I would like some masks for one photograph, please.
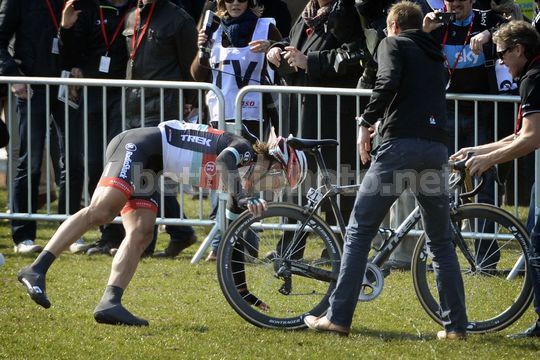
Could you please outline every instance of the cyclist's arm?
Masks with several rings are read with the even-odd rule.
[[[238,156],[236,155],[237,151],[233,148],[227,147],[218,155],[217,159],[217,168],[220,174],[221,178],[221,182],[225,190],[229,193],[234,195],[238,195],[244,192],[241,185],[241,179],[239,175],[238,168]]]
[[[461,149],[449,157],[452,160],[460,160],[466,158],[467,154],[472,152],[476,155],[480,155],[488,153],[499,149],[507,145],[513,141],[516,135],[512,134],[496,142],[480,145],[472,147],[466,147]]]

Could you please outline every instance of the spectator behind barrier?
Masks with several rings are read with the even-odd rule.
[[[124,79],[128,55],[127,45],[121,35],[126,14],[135,4],[135,0],[111,0],[77,1],[71,0],[66,3],[63,13],[60,30],[61,56],[71,70],[71,77],[81,78]],[[104,150],[109,142],[122,131],[121,101],[123,89],[116,87],[107,88],[105,99],[102,87],[87,87],[87,98],[82,98],[79,87],[73,87],[70,91],[70,99],[80,105],[76,121],[82,125],[86,114],[88,119],[88,130],[86,134],[88,147],[86,158],[88,165],[88,193],[92,195],[96,187],[103,169]],[[117,249],[125,234],[121,224],[106,224],[101,227],[101,238],[91,246],[80,241],[73,244],[69,249],[74,253],[86,251],[88,255],[99,254],[109,254]],[[81,151],[84,142],[80,141]],[[85,104],[88,112],[84,114]],[[103,122],[106,118],[105,129]],[[106,137],[102,136],[105,130]]]
[[[38,194],[47,128],[51,119],[53,126],[53,132],[59,132],[61,173],[60,178],[60,196],[58,206],[58,213],[75,213],[80,207],[79,197],[82,187],[82,162],[79,147],[80,141],[79,137],[80,123],[69,120],[69,134],[66,133],[66,124],[64,103],[57,99],[58,86],[50,86],[48,95],[45,85],[34,85],[30,87],[25,84],[12,84],[11,91],[17,98],[16,107],[20,136],[17,172],[11,189],[14,213],[35,213],[38,208]],[[13,0],[3,0],[0,4],[0,76],[59,77],[62,69],[59,54],[59,42],[57,37],[64,0],[29,1]],[[36,221],[12,220],[12,235],[15,246],[14,250],[18,253],[36,252],[41,250],[41,246],[34,244],[36,236]],[[10,42],[16,33],[13,56],[8,50]],[[69,119],[73,119],[75,115],[73,109],[69,108],[68,113]],[[69,146],[69,159],[65,158],[65,145]],[[69,181],[69,204],[67,204],[67,185]],[[70,170],[69,175],[65,170],[68,166]],[[30,197],[30,209],[28,205],[28,197]],[[31,176],[30,188],[27,187]]]
[[[276,27],[274,19],[259,17],[262,11],[252,0],[241,1],[217,0],[216,15],[209,11],[198,37],[199,54],[194,60],[191,66],[192,75],[196,81],[206,81],[211,82],[222,90],[225,101],[225,121],[234,122],[236,113],[235,100],[240,89],[246,85],[273,84],[273,75],[268,69],[265,54],[272,43],[283,38]],[[270,122],[269,113],[265,111],[264,100],[256,93],[248,93],[242,101],[242,120],[244,125],[253,136],[263,139],[267,139],[270,129]],[[206,98],[212,125],[217,128],[219,119],[219,104],[216,95],[212,92],[208,92]],[[212,251],[206,260],[214,260],[219,242],[216,237],[212,244]],[[218,29],[212,28],[213,16],[219,19]],[[263,118],[259,118],[262,112]]]
[[[188,68],[197,52],[196,40],[197,35],[194,20],[182,9],[166,0],[139,0],[138,6],[129,13],[126,19],[124,32],[130,56],[127,66],[127,79],[141,80],[193,81]],[[140,88],[129,88],[127,95],[126,113],[127,123],[129,128],[156,126],[160,123],[162,111],[165,119],[183,119],[183,114],[179,112],[179,91],[175,89],[164,89],[163,104],[161,104],[160,89],[148,88],[144,89],[144,113],[141,113],[141,102],[142,92]],[[166,249],[160,255],[170,257],[176,256],[182,251],[196,242],[196,237],[193,229],[188,226],[173,226],[167,225],[166,229],[170,236],[170,241]],[[186,216],[181,211],[176,195],[168,193],[165,197],[163,205],[165,217],[170,218],[181,218]],[[195,106],[193,92],[184,90],[184,104],[188,107]],[[145,253],[147,255],[153,252],[157,231],[157,226],[154,232],[154,240]]]
[[[446,60],[447,86],[447,93],[467,93],[480,94],[497,93],[498,89],[494,85],[496,53],[491,38],[491,32],[505,21],[501,16],[490,10],[486,11],[473,10],[473,0],[445,1],[445,11],[456,13],[456,20],[445,24],[437,20],[436,12],[429,12],[424,18],[424,31],[431,33],[435,39],[443,48]],[[454,152],[456,142],[458,148],[480,144],[485,144],[493,139],[493,116],[491,103],[478,103],[478,130],[475,134],[475,107],[473,102],[459,102],[457,110],[453,101],[448,101],[448,119],[446,128],[450,139],[448,143],[449,151]],[[477,254],[478,258],[484,258],[493,253],[493,266],[497,266],[498,246],[491,246],[485,242],[477,244]],[[494,181],[492,176],[478,197],[478,202],[495,204]]]
[[[361,68],[358,61],[350,65],[343,74],[338,74],[334,67],[339,51],[344,45],[354,43],[362,37],[360,20],[355,11],[353,0],[310,0],[292,27],[288,37],[272,46],[267,55],[268,60],[282,77],[287,86],[308,86],[354,88],[361,74]],[[356,114],[355,98],[342,96],[340,109],[341,133],[337,133],[337,107],[336,96],[321,96],[320,109],[324,110],[319,135],[317,126],[318,110],[317,95],[311,95],[290,95],[290,111],[283,111],[286,117],[283,123],[290,129],[279,129],[282,134],[292,133],[307,138],[334,138],[340,140],[341,171],[343,184],[353,181],[356,161],[355,153],[351,151],[355,146],[355,137],[350,135],[357,131],[353,119]],[[328,168],[338,170],[337,149],[329,148],[324,150]],[[354,197],[350,196],[341,198],[341,208],[346,218],[352,209]],[[345,33],[336,34],[330,24],[343,24],[342,29],[350,29]],[[315,163],[311,163],[310,168],[314,174],[316,170]],[[357,42],[356,47],[361,48]],[[297,101],[298,96],[302,99]],[[301,108],[297,109],[299,103]]]

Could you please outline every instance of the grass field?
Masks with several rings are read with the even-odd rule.
[[[301,331],[290,332],[259,329],[242,320],[225,301],[217,283],[215,265],[202,262],[198,265],[190,265],[189,260],[199,244],[188,249],[185,254],[174,260],[144,259],[124,297],[124,305],[138,315],[150,320],[149,328],[135,328],[100,325],[93,321],[92,312],[100,298],[108,277],[111,260],[109,256],[62,255],[49,271],[47,289],[53,305],[50,309],[43,309],[32,302],[16,279],[18,270],[32,261],[33,256],[18,256],[13,253],[9,223],[3,219],[0,223],[0,251],[6,257],[6,264],[0,268],[0,358],[13,359],[256,359],[349,359],[358,358],[397,359],[401,358],[476,359],[538,359],[540,344],[539,340],[512,340],[505,338],[506,334],[522,330],[531,325],[535,318],[532,307],[518,323],[500,333],[470,336],[466,342],[440,342],[435,339],[435,334],[440,328],[424,313],[415,297],[409,272],[394,272],[387,278],[383,294],[373,302],[359,304],[354,320],[352,334],[347,338]],[[38,227],[38,243],[44,245],[58,224],[41,222]],[[167,239],[161,234],[158,247],[164,247]],[[91,241],[97,238],[97,232],[92,232],[86,238]],[[197,229],[200,240],[204,237],[204,229]]]

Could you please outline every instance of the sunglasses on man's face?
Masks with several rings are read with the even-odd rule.
[[[235,1],[239,2],[240,3],[244,3],[248,1],[249,0],[225,0],[225,2],[230,4],[234,2]]]
[[[501,51],[496,52],[498,59],[503,60],[504,57],[506,53],[514,48],[516,46],[511,46]]]

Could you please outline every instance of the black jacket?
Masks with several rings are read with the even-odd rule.
[[[272,46],[283,48],[289,45],[294,46],[307,56],[307,70],[298,69],[298,71],[287,74],[277,69],[287,85],[294,86],[305,86],[355,88],[361,73],[361,68],[359,63],[349,66],[345,74],[338,74],[334,67],[336,57],[341,46],[356,38],[355,29],[360,30],[358,23],[349,23],[343,26],[351,29],[347,38],[339,38],[333,33],[333,29],[329,26],[314,32],[308,37],[307,32],[308,28],[301,16],[293,24],[288,38]],[[355,165],[355,154],[349,150],[355,147],[355,138],[349,135],[356,133],[356,126],[354,120],[356,110],[355,99],[351,97],[341,97],[340,108],[341,133],[337,133],[337,108],[336,96],[322,96],[320,106],[323,112],[321,120],[321,137],[339,139],[341,144],[341,163]],[[314,95],[302,95],[300,102],[300,119],[298,119],[297,99],[296,95],[292,95],[290,101],[289,121],[284,123],[290,125],[290,129],[283,129],[282,133],[286,134],[290,132],[308,138],[317,138],[318,134],[317,120],[318,114],[318,97]],[[329,168],[336,169],[336,149],[328,147],[325,151],[325,160]],[[355,13],[354,8],[350,8],[351,13]],[[282,60],[282,65],[286,64],[286,60]],[[351,21],[350,17],[344,21]],[[296,125],[300,123],[301,129]]]
[[[122,21],[128,10],[134,6],[135,0],[128,1],[125,6],[117,9],[106,0],[79,0],[78,8],[82,11],[76,23],[69,29],[60,28],[61,56],[63,61],[69,68],[76,67],[81,68],[85,78],[100,78],[121,79],[125,78],[128,55],[128,51],[125,40],[122,34],[123,30]],[[119,33],[108,50],[102,32],[99,6],[103,4],[102,9],[107,37],[110,43],[113,39],[113,35],[120,25]],[[107,55],[111,60],[109,73],[99,72],[100,57]]]
[[[378,48],[378,69],[376,83],[369,103],[363,115],[366,121],[372,124],[383,117],[381,133],[384,141],[396,138],[411,137],[423,138],[442,142],[446,142],[447,135],[444,128],[446,122],[445,79],[444,57],[439,46],[431,36],[420,30],[404,30],[397,36],[388,37],[382,40]]]
[[[127,67],[127,79],[145,80],[191,81],[190,66],[197,52],[197,33],[194,21],[184,10],[166,0],[155,0],[155,9],[144,38],[141,42],[134,59],[130,60]],[[159,89],[147,89],[145,91],[145,119],[153,122],[160,118],[160,102]],[[134,88],[128,90],[127,103],[128,120],[131,126],[140,126],[140,89]],[[165,90],[164,95],[164,104],[165,118],[178,118],[178,90]],[[124,34],[131,54],[131,49],[136,13],[134,8],[129,14],[126,20]],[[147,20],[152,3],[148,3],[141,8],[138,28],[143,27]],[[191,102],[187,98],[186,103]],[[142,32],[138,30],[138,35]]]
[[[51,53],[53,39],[56,35],[57,31],[48,8],[46,1],[26,0],[1,0],[0,5],[0,75],[13,76],[25,75],[30,76],[51,76],[55,77],[60,75],[61,67],[59,56]],[[50,0],[54,12],[58,23],[60,22],[63,0]],[[14,55],[12,56],[8,50],[10,41],[15,34]]]

